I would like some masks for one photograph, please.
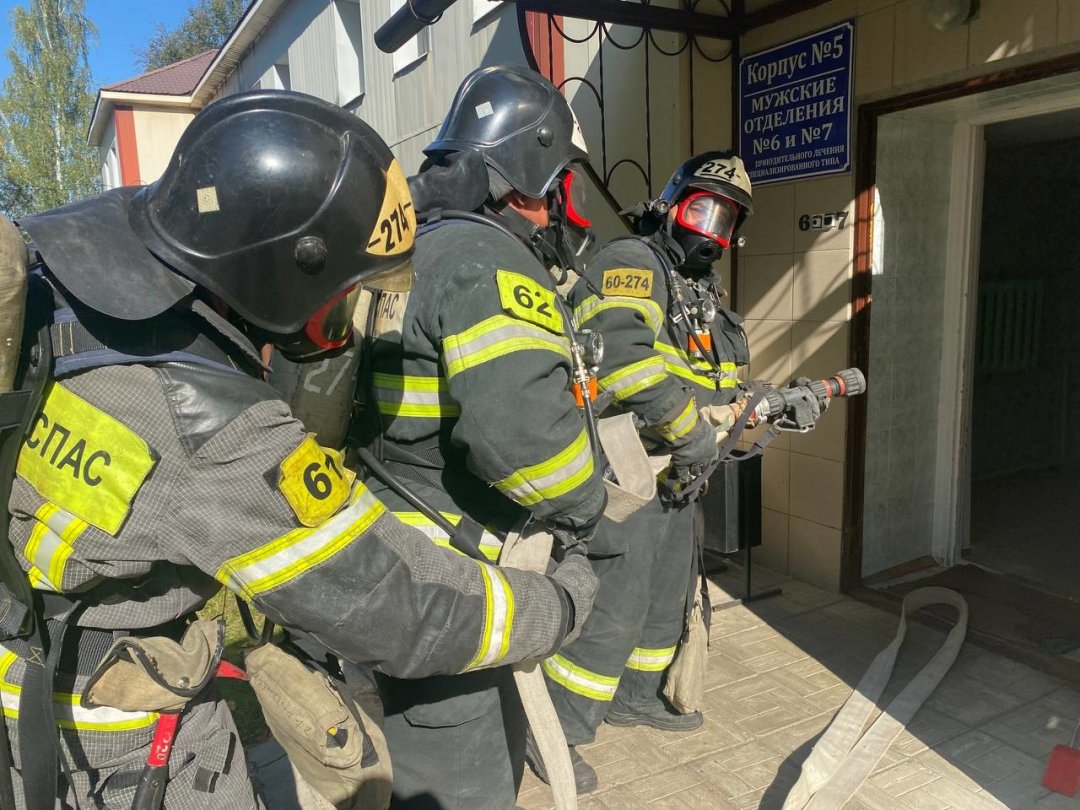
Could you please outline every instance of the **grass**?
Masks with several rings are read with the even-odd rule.
[[[260,742],[268,738],[269,730],[254,692],[248,682],[220,677],[217,681],[219,689],[232,711],[242,743],[246,745]],[[226,625],[224,659],[242,668],[244,664],[244,653],[252,646],[245,632],[233,594],[224,588],[219,594],[209,601],[199,613],[200,618],[208,620],[223,615]]]

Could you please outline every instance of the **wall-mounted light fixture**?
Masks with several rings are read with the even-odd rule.
[[[926,20],[936,29],[943,31],[953,29],[961,26],[970,20],[978,10],[978,0],[926,0],[925,11]]]

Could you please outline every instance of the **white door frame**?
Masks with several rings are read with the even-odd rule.
[[[977,292],[984,158],[984,128],[989,124],[1028,117],[1080,107],[1080,89],[1070,86],[1041,95],[1021,96],[997,107],[978,109],[972,95],[939,106],[957,105],[957,121],[954,131],[944,298],[945,313],[956,312],[955,322],[946,317],[943,335],[937,433],[936,484],[939,495],[935,500],[931,553],[938,565],[951,566],[960,561],[963,548],[969,545],[972,387],[974,376],[974,344],[977,310]]]

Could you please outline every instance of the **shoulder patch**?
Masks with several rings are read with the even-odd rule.
[[[602,292],[606,295],[619,295],[640,298],[651,298],[653,286],[653,271],[648,269],[622,268],[612,268],[604,271],[602,277]]]
[[[381,292],[377,300],[375,318],[371,337],[384,339],[402,335],[405,314],[409,300],[410,292]]]
[[[301,524],[308,527],[315,527],[326,521],[346,503],[356,477],[355,473],[344,465],[340,451],[320,446],[315,440],[314,434],[308,434],[304,441],[279,464],[278,487]]]
[[[499,269],[496,274],[496,279],[502,306],[505,312],[515,317],[535,324],[557,334],[564,334],[563,318],[557,306],[554,292],[543,287],[540,283],[529,277],[515,272]]]
[[[29,483],[41,496],[106,533],[115,536],[127,518],[134,497],[156,464],[159,457],[141,437],[125,425],[54,381],[46,393],[43,407],[21,449],[17,464],[17,474]]]

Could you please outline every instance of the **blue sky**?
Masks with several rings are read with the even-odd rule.
[[[99,86],[113,83],[139,74],[132,48],[144,45],[158,22],[171,28],[180,21],[191,4],[191,0],[86,0],[87,14],[98,27],[99,35],[97,46],[91,51],[90,60],[95,92]],[[0,81],[6,76],[10,69],[6,54],[11,42],[10,15],[12,8],[18,5],[29,6],[29,0],[0,0]]]

